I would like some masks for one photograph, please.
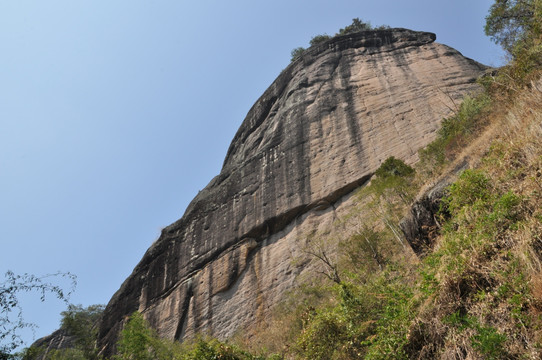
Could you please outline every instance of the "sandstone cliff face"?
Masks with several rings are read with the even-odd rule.
[[[107,351],[116,338],[126,316],[137,310],[141,311],[161,336],[178,340],[201,331],[225,338],[238,329],[253,325],[266,318],[269,310],[294,283],[297,276],[304,271],[303,263],[293,263],[291,258],[299,254],[299,235],[333,218],[340,199],[365,182],[384,159],[392,155],[411,163],[417,161],[417,150],[433,140],[440,123],[465,93],[476,90],[475,80],[486,68],[448,47],[434,42],[436,35],[402,29],[390,29],[339,36],[306,51],[304,55],[286,68],[250,110],[232,142],[225,159],[223,169],[191,203],[182,218],[165,229],[106,307],[99,334],[99,342]]]

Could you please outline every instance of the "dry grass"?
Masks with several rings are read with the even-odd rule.
[[[491,121],[480,136],[460,153],[441,176],[447,176],[460,164],[466,162],[484,172],[491,180],[493,194],[513,193],[521,199],[516,211],[519,221],[508,229],[496,232],[494,237],[483,241],[475,240],[480,231],[474,222],[480,214],[476,208],[470,209],[461,215],[463,220],[457,223],[455,229],[439,239],[435,252],[442,252],[436,276],[440,284],[437,291],[421,308],[417,321],[412,326],[410,334],[412,342],[423,340],[414,353],[417,358],[466,359],[489,358],[538,358],[542,355],[539,348],[542,338],[542,267],[542,155],[542,81],[538,80],[513,98],[514,101],[501,104],[499,111],[493,111],[489,114]],[[484,341],[489,344],[493,341],[502,348],[497,357],[484,347]],[[462,250],[454,249],[462,246]]]
[[[461,139],[455,147],[452,142],[446,155],[454,159],[434,177],[419,176],[415,186],[423,193],[442,178],[452,176],[462,164],[481,172],[489,178],[491,203],[469,207],[453,219],[451,224],[445,225],[434,246],[433,253],[421,262],[410,250],[406,251],[390,230],[379,250],[389,263],[400,264],[401,281],[413,290],[414,297],[419,304],[405,335],[408,340],[404,349],[411,359],[537,359],[542,357],[542,206],[542,89],[542,80],[538,80],[526,88],[514,91],[513,96],[495,97],[491,111],[484,112],[473,137]],[[291,349],[302,329],[303,312],[324,304],[333,304],[332,293],[327,299],[311,300],[298,290],[275,311],[275,316],[242,345],[254,352],[277,353],[289,359],[297,356]],[[376,199],[367,195],[348,211],[341,214],[332,227],[316,237],[339,251],[356,251],[352,246],[337,246],[337,239],[363,238],[362,230],[369,228],[380,234],[390,229],[381,220],[385,215],[393,222],[397,222],[405,208],[398,199],[384,197],[385,203],[370,202]],[[350,282],[367,282],[369,272],[375,271],[374,278],[378,277],[378,262],[367,272],[355,268],[355,261],[348,264],[343,254],[336,263]],[[498,209],[498,203],[507,193],[515,201],[512,213],[493,219]],[[321,278],[315,282],[322,285]]]

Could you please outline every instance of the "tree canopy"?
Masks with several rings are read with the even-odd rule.
[[[495,0],[495,2],[490,8],[489,13],[486,18],[485,31],[486,35],[490,36],[493,41],[503,47],[503,49],[511,54],[518,41],[525,39],[531,32],[539,32],[541,26],[539,21],[542,9],[542,0]]]
[[[340,29],[337,35],[343,35],[351,33],[353,33],[366,30],[371,30],[372,28],[370,22],[366,22],[358,18],[354,18],[351,24],[345,27]]]

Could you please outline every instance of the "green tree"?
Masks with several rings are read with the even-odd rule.
[[[61,324],[61,328],[66,330],[69,335],[74,337],[75,347],[80,350],[81,350],[85,358],[91,360],[98,358],[96,346],[95,346],[97,334],[97,324],[104,310],[104,305],[91,305],[84,309],[82,305],[74,305],[70,304],[67,310],[61,313],[62,317]]]
[[[395,176],[404,177],[409,177],[414,175],[414,169],[410,166],[406,164],[401,160],[392,156],[387,158],[375,172],[376,176],[384,179]]]
[[[19,295],[22,293],[36,293],[42,302],[46,300],[47,295],[51,295],[62,301],[67,302],[76,285],[76,277],[69,273],[59,273],[42,276],[41,277],[29,274],[18,275],[10,271],[6,272],[4,280],[0,284],[0,360],[6,359],[10,359],[10,353],[23,343],[19,331],[25,328],[36,328],[35,324],[25,321],[23,315],[23,310],[20,304]],[[66,279],[71,282],[71,286],[67,292],[62,286],[50,281],[53,279],[61,280]]]
[[[329,35],[325,34],[320,34],[322,35],[317,35],[313,37],[312,38],[310,41],[310,45],[313,46],[319,44],[328,40],[332,38]]]
[[[370,189],[380,198],[385,198],[386,193],[390,191],[398,195],[405,204],[409,204],[412,199],[413,194],[411,192],[411,183],[415,174],[415,170],[401,160],[392,156],[387,158],[375,172],[376,178],[372,181]]]
[[[153,360],[152,350],[152,346],[154,335],[141,313],[135,312],[130,318],[121,333],[120,339],[118,343],[118,354],[116,359],[121,360]]]
[[[369,22],[365,22],[362,20],[358,18],[354,18],[351,24],[345,27],[340,29],[338,35],[343,35],[367,30],[371,30],[372,28],[371,24]]]
[[[485,31],[486,35],[490,36],[493,41],[503,47],[503,49],[512,54],[515,47],[518,42],[526,37],[529,32],[539,30],[540,25],[537,20],[535,14],[540,11],[540,0],[496,0],[494,4],[490,7],[489,13],[486,18]]]
[[[296,60],[301,57],[304,53],[306,49],[302,47],[297,47],[291,51],[291,60],[292,62]]]

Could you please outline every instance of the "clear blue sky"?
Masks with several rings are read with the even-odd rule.
[[[378,0],[212,1],[150,0],[142,1],[0,0],[0,274],[8,270],[39,275],[67,270],[78,276],[78,286],[70,301],[85,305],[106,303],[133,269],[163,227],[180,218],[189,202],[220,170],[228,145],[250,107],[288,63],[292,48],[307,45],[312,36],[324,33],[332,35],[357,17],[377,25],[383,24],[437,33],[437,42],[452,46],[467,56],[488,65],[502,65],[504,55],[483,33],[484,18],[492,1],[488,0]],[[24,305],[25,320],[38,324],[37,338],[56,330],[64,304],[50,298],[43,304],[26,299]]]

